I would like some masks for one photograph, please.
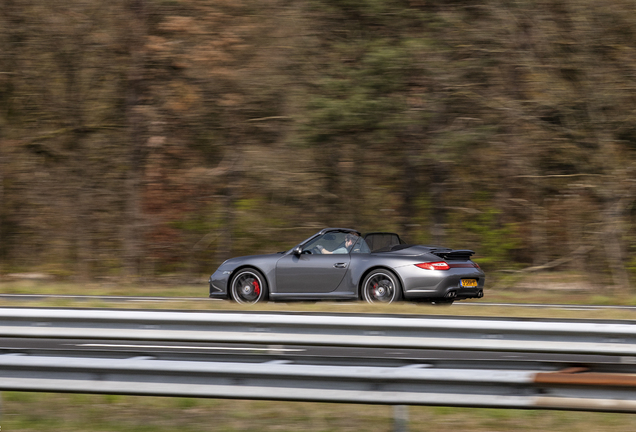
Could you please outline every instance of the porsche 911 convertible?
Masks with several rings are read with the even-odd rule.
[[[455,250],[442,247],[406,244],[397,234],[380,232],[370,233],[363,236],[356,230],[340,228],[326,228],[287,251],[273,254],[238,257],[227,260],[209,277],[209,296],[213,298],[232,299],[239,303],[250,304],[268,300],[363,300],[370,303],[391,303],[402,299],[440,304],[449,304],[456,300],[483,297],[485,274],[471,258],[474,252],[470,250]]]

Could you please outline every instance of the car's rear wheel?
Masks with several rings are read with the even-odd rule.
[[[393,272],[383,269],[377,269],[369,273],[365,278],[362,285],[362,299],[370,303],[391,303],[400,300],[402,297],[402,288],[398,278]]]
[[[241,304],[252,304],[266,300],[268,296],[268,290],[267,283],[263,275],[258,271],[254,269],[242,269],[233,278],[230,287],[230,294],[232,299]]]

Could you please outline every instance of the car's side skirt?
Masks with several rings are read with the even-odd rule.
[[[358,298],[357,293],[327,293],[315,294],[309,293],[305,294],[301,293],[270,293],[269,296],[270,300],[292,300],[297,301],[330,300],[357,300]]]

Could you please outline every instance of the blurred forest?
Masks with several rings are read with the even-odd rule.
[[[553,270],[573,272],[595,283],[626,292],[636,276],[636,5],[633,0],[118,0],[103,2],[82,0],[0,0],[0,272],[37,271],[86,281],[98,276],[152,277],[164,274],[205,275],[230,256],[282,251],[327,225],[398,232],[411,242],[477,250],[476,260],[487,272]]]

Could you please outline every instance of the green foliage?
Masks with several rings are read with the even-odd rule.
[[[498,268],[504,268],[511,266],[511,252],[522,246],[522,240],[517,232],[516,224],[511,223],[501,224],[497,221],[500,215],[500,211],[490,208],[463,222],[462,229],[469,235],[476,236],[479,253],[475,260],[481,266],[487,270],[494,270]]]

